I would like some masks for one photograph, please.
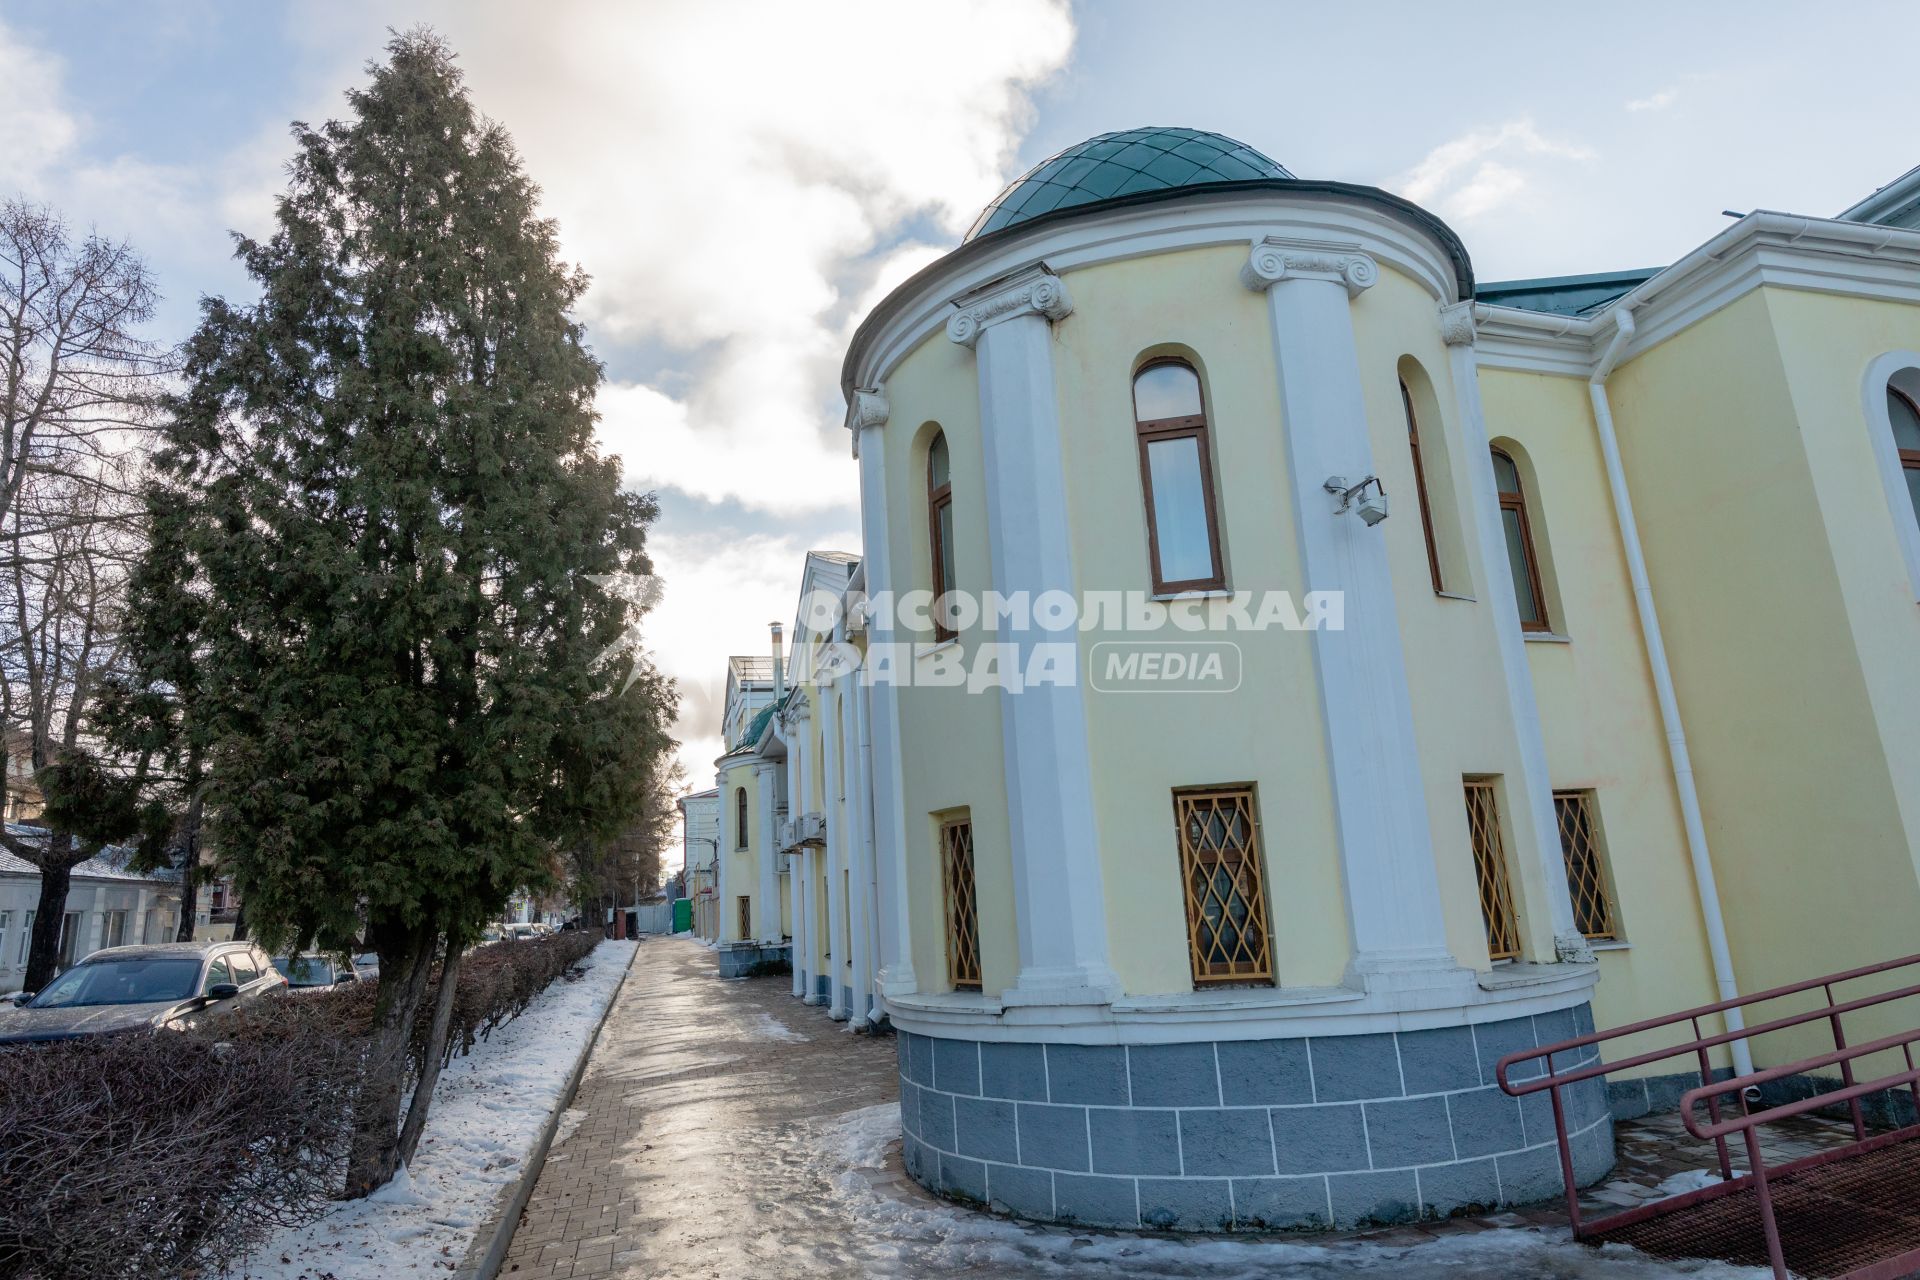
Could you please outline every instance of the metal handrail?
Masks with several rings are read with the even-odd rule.
[[[1727,1138],[1736,1133],[1744,1136],[1770,1257],[1778,1277],[1787,1277],[1756,1130],[1763,1124],[1842,1103],[1849,1107],[1856,1145],[1867,1142],[1861,1098],[1907,1084],[1920,1108],[1920,1069],[1915,1068],[1913,1045],[1920,1042],[1920,1029],[1883,1037],[1857,1047],[1846,1044],[1843,1015],[1920,995],[1920,983],[1838,1002],[1833,989],[1842,983],[1920,965],[1918,954],[1827,975],[1506,1054],[1495,1065],[1496,1080],[1505,1093],[1518,1098],[1547,1090],[1551,1101],[1570,1221],[1576,1237],[1585,1237],[1627,1216],[1636,1218],[1650,1211],[1646,1206],[1587,1225],[1582,1220],[1562,1097],[1563,1088],[1605,1075],[1677,1057],[1697,1060],[1700,1084],[1681,1098],[1683,1124],[1696,1137],[1714,1142],[1724,1185],[1735,1182]],[[1788,1064],[1715,1082],[1710,1052],[1714,1047],[1820,1021],[1829,1023],[1835,1050]],[[1732,1010],[1817,990],[1826,1002],[1818,1008],[1711,1035],[1702,1034],[1700,1019]],[[1838,1066],[1842,1087],[1757,1113],[1748,1111],[1748,1090],[1789,1077]],[[1682,1024],[1692,1028],[1691,1040],[1609,1062],[1600,1061],[1597,1045]],[[1904,1051],[1909,1070],[1864,1083],[1854,1080],[1853,1063],[1860,1058],[1897,1049]],[[1561,1069],[1554,1058],[1595,1046],[1594,1060]],[[1515,1065],[1541,1061],[1540,1076],[1516,1083],[1510,1074]],[[1731,1093],[1739,1104],[1738,1113],[1723,1121],[1721,1099]],[[1709,1116],[1705,1125],[1696,1122],[1694,1110],[1703,1104]]]

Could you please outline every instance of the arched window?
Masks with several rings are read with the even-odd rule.
[[[748,801],[745,787],[736,787],[734,795],[735,799],[735,832],[737,849],[746,849],[748,845]]]
[[[1412,398],[1406,382],[1403,378],[1399,385],[1407,426],[1414,477],[1433,589],[1437,594],[1445,590],[1439,557],[1436,545],[1434,526],[1421,452],[1418,426]]]
[[[1511,457],[1497,447],[1491,451],[1499,503],[1520,619],[1524,632],[1550,632],[1538,559],[1535,551],[1526,502],[1518,469]]]
[[[1894,439],[1902,472],[1914,510],[1916,520],[1920,520],[1920,405],[1906,393],[1890,385],[1887,391],[1889,416],[1892,424]]]
[[[949,455],[943,432],[937,432],[930,443],[928,451],[928,508],[934,603],[933,616],[936,641],[953,639],[956,633],[950,624],[952,616],[943,599],[956,585],[953,540],[953,521]]]
[[[1225,588],[1218,532],[1207,427],[1199,378],[1191,366],[1180,360],[1151,362],[1136,375],[1133,387],[1137,437],[1146,513],[1153,587],[1156,594]]]

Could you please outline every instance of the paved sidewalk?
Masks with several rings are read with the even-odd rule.
[[[800,1276],[1284,1277],[1288,1280],[1335,1280],[1371,1276],[1490,1280],[1644,1280],[1681,1275],[1721,1278],[1762,1274],[1705,1264],[1677,1264],[1572,1245],[1554,1207],[1353,1235],[1234,1237],[1149,1235],[1021,1224],[947,1204],[926,1194],[899,1170],[895,1038],[856,1036],[790,996],[787,978],[719,980],[711,951],[685,938],[646,940],[605,1027],[575,1102],[527,1207],[501,1275],[508,1280],[770,1279]],[[1616,1179],[1590,1194],[1617,1204],[1648,1194],[1641,1188],[1689,1165],[1663,1136],[1639,1141],[1628,1127]]]

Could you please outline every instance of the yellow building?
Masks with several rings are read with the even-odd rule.
[[[855,645],[862,672],[833,681],[836,715],[811,683],[772,721],[848,725],[787,783],[799,827],[851,793],[873,855],[868,924],[880,1006],[900,1033],[906,1167],[931,1188],[1025,1216],[1114,1225],[1222,1229],[1393,1220],[1547,1197],[1560,1189],[1551,1123],[1492,1082],[1501,1053],[1910,950],[1920,912],[1920,484],[1920,232],[1899,227],[1899,191],[1835,220],[1755,212],[1663,270],[1483,286],[1460,239],[1431,213],[1376,188],[1299,178],[1240,143],[1191,130],[1134,130],[1071,147],[1010,185],[960,246],[889,293],[856,332],[842,375],[863,497],[863,552],[844,620],[808,633]],[[1574,1166],[1586,1182],[1612,1164],[1612,1118],[1672,1101],[1676,1082],[1657,1073],[1569,1091]],[[828,981],[860,929],[816,918],[803,882],[836,869],[805,854],[796,890],[796,966]],[[723,797],[748,761],[770,738],[722,759]],[[1753,1042],[1755,1059],[1791,1061],[1790,1042]]]

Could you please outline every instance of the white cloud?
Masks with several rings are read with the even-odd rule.
[[[648,543],[656,572],[665,582],[664,598],[647,619],[646,645],[659,669],[679,682],[682,702],[676,734],[681,740],[680,759],[695,790],[711,785],[714,759],[720,754],[719,720],[725,692],[726,658],[734,653],[763,653],[769,646],[768,622],[790,622],[797,599],[804,554],[809,549],[859,550],[858,535],[851,526],[810,543],[788,535],[748,534],[725,528],[696,531],[657,530]]]
[[[985,0],[955,10],[862,0],[822,7],[771,0],[750,4],[554,5],[534,19],[522,5],[433,3],[420,11],[456,48],[478,104],[509,129],[560,228],[564,251],[595,278],[582,310],[599,345],[633,341],[670,352],[684,383],[615,387],[604,405],[608,443],[624,453],[632,480],[788,514],[848,503],[855,485],[839,423],[837,372],[857,297],[874,277],[874,254],[917,217],[957,236],[1002,183],[1032,112],[1030,90],[1065,66],[1074,34],[1065,3]]]
[[[1672,88],[1668,88],[1656,92],[1644,98],[1630,100],[1625,103],[1625,109],[1630,112],[1661,111],[1672,105],[1679,98],[1679,90]]]
[[[60,63],[24,43],[4,25],[0,23],[0,189],[37,188],[43,174],[71,149],[80,136],[80,122],[60,104],[62,74]]]
[[[1597,154],[1586,145],[1552,139],[1541,134],[1529,119],[1520,119],[1489,129],[1476,130],[1435,147],[1395,185],[1406,198],[1462,221],[1471,221],[1510,203],[1528,189],[1541,160],[1591,161]]]

